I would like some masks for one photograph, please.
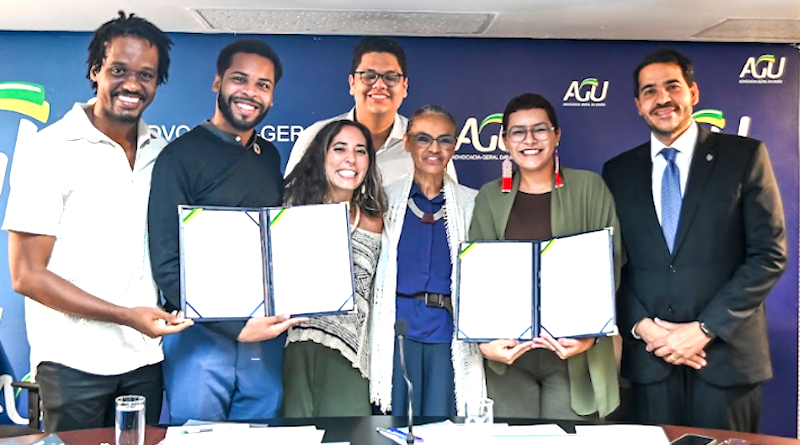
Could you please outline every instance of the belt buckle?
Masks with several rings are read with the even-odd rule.
[[[437,293],[431,293],[425,292],[425,298],[426,306],[431,307],[444,308],[444,299],[442,295]],[[430,298],[432,297],[437,297],[434,299]]]

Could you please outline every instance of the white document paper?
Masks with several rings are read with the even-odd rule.
[[[670,442],[662,428],[658,426],[640,425],[575,425],[576,433],[596,440],[592,443],[623,445],[639,445],[643,444],[652,445],[669,445]]]
[[[163,445],[205,445],[234,444],[279,444],[316,445],[322,442],[325,431],[317,429],[313,426],[278,427],[251,428],[246,424],[240,428],[231,428],[219,427],[212,430],[186,434],[172,433],[168,430]]]
[[[185,313],[186,318],[246,318],[266,315],[265,304],[264,265],[262,254],[261,228],[258,223],[260,215],[255,211],[181,208],[182,286],[186,304]]]
[[[613,261],[610,229],[554,239],[550,242],[541,242],[540,303],[540,324],[542,333],[546,332],[555,337],[600,336],[614,332],[615,322]]]
[[[314,205],[269,210],[273,301],[275,314],[312,314],[336,312],[348,312],[354,310],[354,291],[350,245],[350,236],[346,203]]]
[[[507,429],[501,433],[504,435],[535,436],[566,436],[568,433],[556,424],[538,424],[536,425],[509,425]]]
[[[458,339],[465,340],[515,339],[528,340],[533,338],[532,328],[533,314],[533,244],[529,242],[476,242],[462,244],[459,262],[459,276],[457,321]]]
[[[414,426],[415,436],[423,438],[425,445],[446,445],[463,443],[502,444],[549,444],[551,439],[559,439],[558,443],[578,444],[591,442],[581,442],[582,437],[568,434],[556,424],[512,426],[503,423],[497,424],[455,424],[448,420],[440,423]],[[562,437],[572,439],[569,443],[561,441]],[[397,439],[396,443],[406,444],[405,440]],[[402,432],[407,432],[407,428],[400,428]]]

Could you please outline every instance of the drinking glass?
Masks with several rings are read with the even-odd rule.
[[[493,400],[486,398],[480,398],[473,400],[467,401],[466,406],[466,411],[465,424],[493,424]]]
[[[143,445],[145,433],[145,397],[137,395],[124,395],[116,398],[115,433],[116,445]]]

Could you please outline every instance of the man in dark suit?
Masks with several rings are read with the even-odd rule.
[[[643,423],[660,423],[756,432],[759,424],[762,382],[772,377],[765,318],[765,298],[784,270],[786,262],[786,240],[782,202],[765,145],[755,139],[709,132],[694,122],[691,114],[700,97],[690,60],[674,50],[660,50],[646,56],[634,72],[635,100],[638,111],[652,131],[650,141],[615,157],[604,165],[603,176],[615,198],[627,260],[618,294],[618,319],[624,342],[621,373],[633,383],[635,411]]]

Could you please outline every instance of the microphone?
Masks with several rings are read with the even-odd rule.
[[[395,333],[398,341],[400,362],[404,380],[406,381],[408,392],[408,405],[407,409],[408,421],[408,434],[406,437],[407,444],[412,445],[415,439],[413,433],[413,389],[412,384],[408,376],[405,360],[404,347],[404,340],[407,333],[407,322],[403,319],[397,319],[395,325]]]

